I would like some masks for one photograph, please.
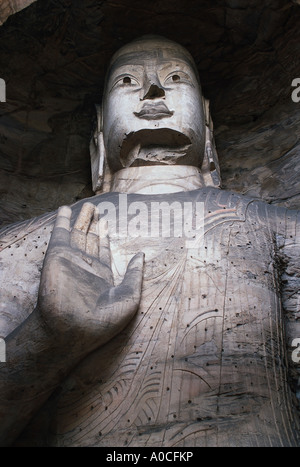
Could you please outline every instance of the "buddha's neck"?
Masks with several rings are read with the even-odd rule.
[[[204,183],[202,175],[199,169],[193,166],[179,165],[174,165],[170,166],[164,165],[160,166],[154,165],[152,166],[147,166],[124,168],[113,175],[112,182],[111,191],[123,193],[157,194],[164,193],[171,193],[194,190],[203,187]]]

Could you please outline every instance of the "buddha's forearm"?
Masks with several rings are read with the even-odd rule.
[[[11,445],[28,423],[36,412],[46,401],[62,379],[78,361],[73,352],[70,352],[59,343],[43,323],[38,310],[35,310],[26,321],[6,338],[6,363],[0,363],[0,411],[1,415],[0,432],[0,446],[7,446]]]

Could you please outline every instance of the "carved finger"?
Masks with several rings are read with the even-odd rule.
[[[50,240],[49,245],[53,246],[58,245],[64,244],[69,244],[70,240],[70,220],[72,212],[71,208],[67,206],[62,206],[58,211],[56,219]]]
[[[90,227],[87,234],[86,241],[86,253],[98,259],[99,255],[99,241],[98,230],[99,212],[97,208],[95,206],[94,210],[93,219],[90,225]]]
[[[98,344],[100,345],[108,341],[115,335],[122,331],[130,321],[138,310],[141,298],[142,285],[144,262],[144,253],[139,253],[133,257],[128,266],[123,281],[119,286],[111,288],[103,293],[99,298],[96,309],[98,319],[99,327],[102,332],[98,337]]]
[[[80,250],[85,251],[86,247],[86,238],[87,234],[94,212],[94,205],[91,203],[84,203],[79,214],[74,226],[71,232],[71,246]]]
[[[121,285],[130,288],[128,289],[133,289],[135,293],[139,296],[141,291],[143,275],[144,263],[144,257],[145,257],[144,253],[140,252],[131,259],[129,263]]]
[[[99,258],[101,262],[111,269],[111,252],[109,239],[108,230],[108,225],[107,221],[103,220],[100,220],[98,224],[99,234]]]

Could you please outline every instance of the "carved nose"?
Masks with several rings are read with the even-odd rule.
[[[163,89],[155,84],[151,84],[150,88],[144,96],[142,100],[151,99],[160,98],[165,96],[165,93]]]

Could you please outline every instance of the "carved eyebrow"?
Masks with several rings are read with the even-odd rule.
[[[134,69],[131,65],[130,69],[128,65],[127,66],[123,66],[118,68],[119,69],[114,70],[114,72],[110,74],[110,75],[109,79],[114,81],[119,78],[127,75],[131,75],[131,76],[135,77],[135,75],[138,75],[143,73],[144,67],[142,66],[134,66]]]
[[[150,60],[159,59],[163,62],[169,62],[171,58],[171,54],[168,58],[162,53],[167,49],[161,49],[157,48],[159,49],[148,51],[143,50],[141,51],[128,52],[119,56],[111,62],[106,79],[106,83],[110,81],[112,76],[117,70],[121,68],[129,65],[133,65],[137,67],[144,67],[145,61]],[[176,51],[176,56],[174,59],[182,62],[190,67],[194,72],[196,79],[200,83],[199,79],[198,72],[194,63],[188,57],[180,51]],[[172,49],[169,50],[172,52]]]
[[[106,83],[110,82],[114,76],[118,75],[122,73],[123,72],[119,70],[125,69],[129,65],[133,65],[136,67],[144,68],[144,59],[140,58],[138,53],[127,53],[118,57],[110,64],[106,78]]]
[[[193,79],[193,75],[192,75],[182,68],[172,68],[172,71],[169,71],[165,77],[165,79],[167,79],[172,76],[178,74],[184,75],[185,76],[191,79]]]
[[[109,88],[110,87],[115,84],[117,80],[128,75],[136,79],[138,79],[138,75],[142,74],[144,69],[143,65],[134,65],[134,69],[131,64],[127,64],[122,65],[114,67],[109,70],[109,72],[106,77],[105,83],[105,87],[106,89],[109,84]],[[129,65],[130,65],[131,68],[129,70]]]

